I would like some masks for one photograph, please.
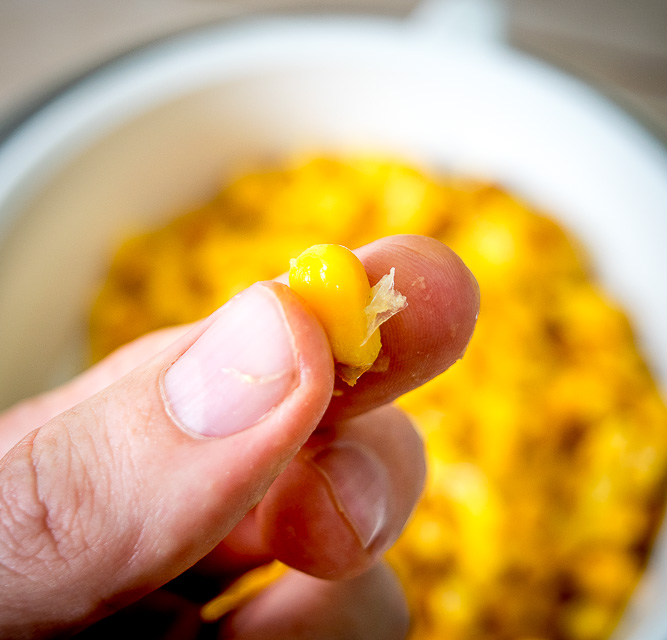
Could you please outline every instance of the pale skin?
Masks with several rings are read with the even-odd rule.
[[[170,621],[155,637],[195,638],[200,631],[197,608],[239,574],[276,557],[296,570],[221,621],[216,632],[220,638],[400,639],[408,633],[409,615],[397,578],[382,562],[382,554],[397,539],[420,495],[425,472],[422,442],[408,419],[388,403],[439,374],[464,355],[479,310],[479,291],[471,274],[456,255],[438,242],[416,235],[382,239],[356,251],[373,283],[395,266],[396,288],[408,298],[408,307],[382,327],[383,371],[365,373],[353,389],[336,380],[330,350],[322,328],[300,298],[280,282],[256,283],[233,304],[194,326],[163,330],[128,345],[65,386],[20,404],[0,416],[0,584],[0,637],[37,638],[73,633],[98,621],[90,637],[105,630],[130,638],[145,613],[169,612]],[[264,359],[280,364],[278,375],[266,375]],[[225,329],[234,326],[259,335],[225,335]],[[210,362],[220,354],[238,364],[231,367]],[[263,375],[245,375],[255,366]]]

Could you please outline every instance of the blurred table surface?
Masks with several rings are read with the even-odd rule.
[[[132,47],[194,26],[260,13],[364,13],[407,16],[420,4],[417,0],[5,0],[0,0],[0,128],[9,126],[24,112],[68,80]],[[512,46],[543,59],[592,84],[631,113],[667,144],[667,0],[498,0],[506,13],[509,42]]]

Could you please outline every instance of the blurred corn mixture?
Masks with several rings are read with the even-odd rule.
[[[424,497],[404,535],[388,556],[404,583],[415,617],[413,639],[593,640],[609,636],[642,571],[661,514],[667,471],[667,410],[636,347],[628,320],[593,281],[583,253],[559,226],[498,187],[449,177],[434,177],[390,159],[366,158],[316,158],[245,176],[223,189],[211,202],[174,220],[165,228],[129,238],[119,249],[91,316],[92,348],[97,358],[148,330],[201,318],[254,281],[271,278],[288,269],[289,259],[315,243],[339,243],[353,248],[381,236],[399,233],[430,234],[452,247],[472,270],[480,283],[482,303],[477,329],[464,359],[440,377],[398,401],[412,415],[426,439],[430,472]]]

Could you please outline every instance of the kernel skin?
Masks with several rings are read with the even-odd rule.
[[[313,245],[292,261],[289,273],[289,286],[305,300],[322,325],[330,342],[334,360],[345,367],[342,377],[349,384],[353,384],[359,376],[373,365],[381,348],[380,332],[376,330],[366,342],[368,323],[365,311],[371,296],[371,288],[363,265],[350,250],[340,245],[330,244]]]

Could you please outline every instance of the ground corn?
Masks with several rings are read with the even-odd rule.
[[[458,252],[476,276],[481,288],[482,305],[476,332],[464,359],[442,376],[398,401],[425,434],[430,471],[424,497],[405,533],[389,556],[404,583],[415,618],[414,640],[507,639],[599,640],[609,635],[641,573],[658,522],[667,476],[667,410],[637,349],[626,316],[595,284],[579,246],[556,224],[498,187],[455,178],[434,177],[398,162],[378,158],[313,159],[280,169],[245,175],[220,191],[211,201],[161,229],[130,237],[119,250],[92,313],[92,345],[96,358],[148,330],[201,317],[256,280],[275,277],[306,247],[327,241],[353,247],[387,234],[408,232],[435,236]]]

